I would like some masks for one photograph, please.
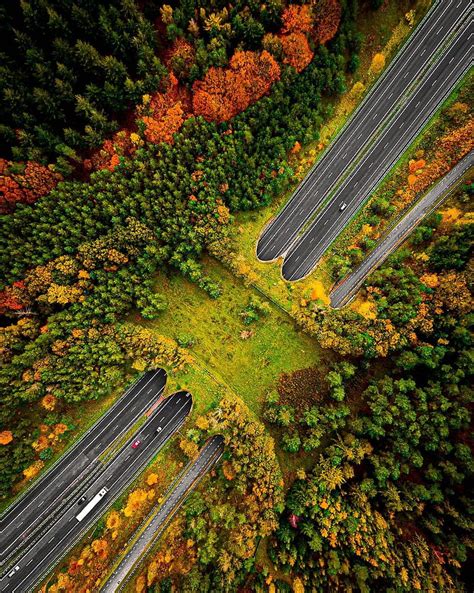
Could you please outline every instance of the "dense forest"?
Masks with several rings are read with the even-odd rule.
[[[157,56],[158,42],[152,23],[145,18],[134,2],[46,2],[33,0],[32,2],[12,3],[1,8],[1,53],[2,57],[1,84],[2,152],[6,155],[11,154],[15,160],[25,159],[47,163],[54,156],[62,163],[69,159],[79,159],[77,150],[96,147],[109,134],[118,128],[117,118],[128,108],[139,101],[144,93],[156,91],[166,74],[166,70]]]
[[[381,367],[368,360],[379,356],[372,347],[368,358],[337,362],[323,380],[319,381],[311,402],[298,401],[297,393],[282,391],[269,398],[266,413],[268,420],[284,428],[283,444],[291,452],[320,450],[321,443],[327,443],[314,470],[293,484],[271,550],[271,558],[282,567],[297,567],[304,575],[303,582],[319,590],[347,590],[354,582],[361,591],[390,590],[397,583],[408,590],[458,591],[460,586],[452,576],[452,569],[461,567],[470,554],[470,497],[467,486],[473,467],[470,438],[470,408],[472,404],[471,323],[472,302],[469,287],[469,246],[472,242],[473,224],[468,222],[454,226],[452,232],[423,242],[427,257],[417,263],[407,249],[400,251],[370,278],[367,289],[375,294],[377,317],[390,326],[386,334],[401,334],[407,329],[406,335],[387,343],[392,353],[390,361]],[[340,319],[340,333],[349,341],[362,334],[370,342],[370,320],[351,319],[359,326],[356,332],[345,319]],[[472,196],[472,185],[466,188],[466,196]],[[322,570],[307,570],[317,563]]]
[[[295,153],[320,139],[320,131],[357,68],[364,40],[357,23],[390,2],[352,0],[270,1],[180,0],[167,4],[153,0],[27,0],[0,7],[0,354],[0,495],[5,502],[37,476],[75,429],[71,411],[89,400],[102,400],[130,379],[130,372],[160,365],[174,371],[186,369],[192,358],[186,346],[130,322],[132,312],[144,320],[158,319],[170,304],[154,283],[157,271],[184,276],[216,300],[223,291],[218,279],[207,275],[201,259],[209,254],[233,268],[229,257],[235,214],[268,206],[293,184]],[[161,548],[137,583],[137,591],[271,591],[468,591],[467,566],[472,550],[472,502],[468,485],[473,469],[470,413],[472,406],[472,217],[468,216],[473,186],[467,183],[460,194],[458,215],[449,224],[436,214],[417,230],[408,249],[400,249],[366,282],[366,310],[330,311],[319,298],[302,299],[290,315],[328,353],[326,366],[275,377],[276,388],[268,394],[259,420],[243,404],[226,398],[198,419],[180,448],[190,458],[204,439],[218,431],[226,435],[226,454],[208,498],[193,494],[167,547],[190,562],[172,564]],[[400,208],[459,159],[472,143],[472,83],[447,115],[447,128],[432,131],[434,167],[425,166],[426,153],[410,164],[412,178],[404,194],[392,188],[369,204],[367,215],[375,231],[392,208]],[[331,254],[330,271],[335,281],[357,264],[372,245],[366,228],[350,248]],[[98,554],[91,574],[79,571],[76,558],[52,590],[81,590],[95,581],[107,556]],[[290,458],[307,460],[285,484],[274,446]],[[243,313],[245,326],[268,314],[268,304],[253,299]],[[109,536],[124,518],[117,514],[103,529]],[[237,275],[252,283],[252,272],[239,270]],[[235,445],[236,434],[246,437]]]

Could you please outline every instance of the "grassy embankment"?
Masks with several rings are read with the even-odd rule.
[[[267,315],[246,326],[242,315],[252,295],[263,299],[255,289],[246,287],[228,271],[216,261],[205,260],[206,273],[213,277],[218,278],[222,286],[222,295],[216,300],[211,299],[195,285],[177,276],[167,278],[163,275],[158,275],[156,284],[157,290],[166,294],[169,304],[167,311],[156,321],[141,322],[148,328],[155,328],[159,333],[179,340],[183,334],[192,339],[193,345],[189,348],[197,363],[189,370],[170,377],[170,385],[174,383],[176,387],[196,388],[196,409],[200,414],[215,401],[214,393],[201,393],[198,383],[205,382],[226,387],[243,399],[250,409],[258,415],[263,396],[272,386],[280,373],[318,364],[319,354],[310,338],[296,331],[294,324],[286,314],[273,305]],[[207,380],[202,377],[207,373]]]

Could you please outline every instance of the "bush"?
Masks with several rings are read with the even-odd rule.
[[[53,454],[53,450],[50,446],[39,453],[39,458],[44,461],[46,461],[52,458]]]
[[[180,347],[185,348],[190,348],[195,345],[195,337],[190,334],[185,333],[181,333],[176,336],[176,341]]]
[[[290,453],[296,453],[300,450],[301,444],[301,440],[299,435],[297,432],[285,433],[282,438],[282,449]]]

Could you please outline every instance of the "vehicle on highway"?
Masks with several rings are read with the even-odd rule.
[[[18,566],[17,564],[8,574],[8,578],[9,578],[13,577],[20,568],[19,564]]]
[[[158,433],[162,431],[162,427],[158,427],[156,431]]]
[[[340,207],[339,209],[341,212],[345,210],[347,206],[347,203],[345,202],[343,202]]]
[[[141,443],[141,441],[140,439],[136,439],[132,444],[131,446],[133,450],[134,449],[135,449],[139,447]]]
[[[82,505],[87,499],[87,497],[88,496],[84,495],[78,500],[77,504],[80,505]]]
[[[97,493],[83,509],[76,517],[77,521],[82,521],[97,505],[108,492],[108,488],[104,487]]]

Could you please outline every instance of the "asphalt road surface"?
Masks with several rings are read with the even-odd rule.
[[[427,69],[437,53],[469,11],[471,0],[439,0],[433,7],[346,124],[344,128],[297,189],[290,200],[276,218],[271,221],[262,232],[257,245],[257,257],[262,261],[273,261],[284,254],[321,205],[327,200],[330,191],[334,190],[373,142],[386,124],[395,114],[397,110],[411,94],[415,86]]]
[[[112,593],[123,588],[134,571],[138,566],[144,555],[154,541],[160,537],[169,522],[186,498],[191,490],[205,474],[220,458],[224,451],[224,439],[222,435],[215,435],[208,440],[199,453],[198,457],[187,466],[168,495],[165,501],[153,518],[146,526],[129,551],[101,589],[101,593]]]
[[[385,175],[412,142],[469,68],[472,62],[472,40],[474,25],[470,19],[466,19],[443,55],[430,70],[411,97],[398,112],[396,117],[385,127],[384,131],[333,195],[330,202],[317,216],[310,226],[291,247],[284,259],[282,275],[285,280],[294,281],[304,278],[316,265],[327,249],[345,227]]]
[[[4,564],[11,555],[19,552],[20,548],[27,544],[38,528],[51,519],[51,514],[58,505],[58,499],[65,499],[80,484],[83,477],[99,470],[101,466],[97,459],[113,442],[127,431],[161,395],[165,386],[167,377],[164,369],[157,369],[146,373],[128,389],[120,399],[82,436],[80,440],[59,459],[57,463],[36,482],[32,486],[21,498],[7,509],[0,520],[1,547],[0,554],[0,566]]]
[[[430,213],[442,203],[460,182],[468,169],[474,165],[474,151],[471,151],[425,195],[419,200],[411,210],[404,214],[388,233],[383,237],[355,271],[344,278],[330,293],[331,307],[340,308],[349,303],[363,284],[367,276],[375,269],[380,266],[387,257],[402,243],[416,226]]]
[[[3,575],[0,581],[0,591],[12,593],[28,593],[51,571],[53,567],[88,530],[121,494],[183,423],[193,407],[191,393],[180,391],[164,399],[136,434],[131,437],[118,453],[86,489],[71,498],[67,507],[53,525],[49,526],[25,551],[13,565],[20,567],[11,577],[7,576],[15,569],[10,566],[7,575]],[[80,523],[76,517],[88,502],[78,505],[79,499],[85,494],[89,502],[104,486],[109,490],[100,502]],[[134,449],[130,446],[138,437],[141,441],[140,447]]]

